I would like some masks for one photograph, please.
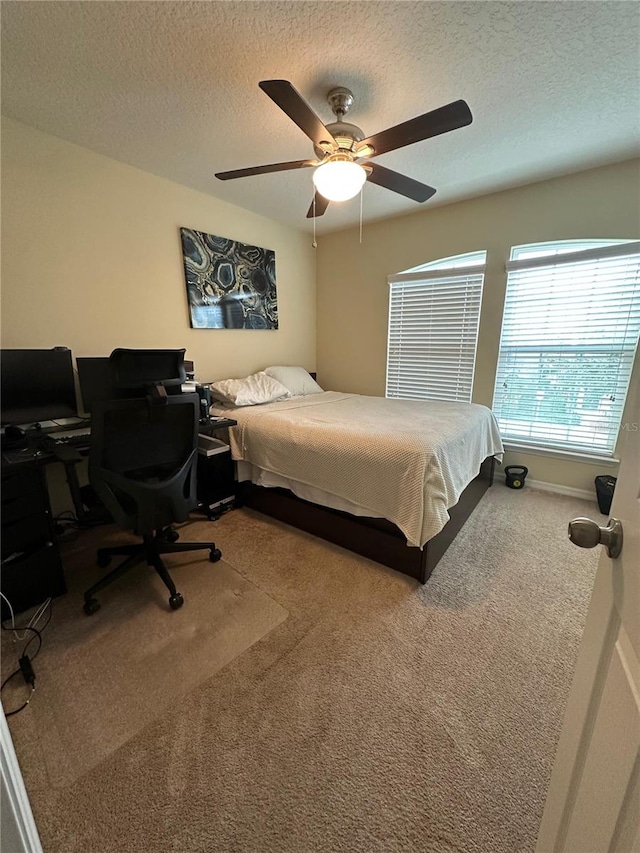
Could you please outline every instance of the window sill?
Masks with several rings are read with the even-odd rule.
[[[600,466],[607,465],[618,465],[620,460],[614,457],[608,456],[602,456],[595,454],[589,454],[585,452],[574,452],[553,448],[548,448],[521,442],[516,442],[507,440],[503,442],[505,450],[512,451],[520,451],[524,453],[549,457],[563,460],[596,465]]]

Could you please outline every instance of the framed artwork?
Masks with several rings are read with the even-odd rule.
[[[185,228],[180,228],[191,328],[259,329],[278,329],[278,320],[276,289],[275,251],[260,247],[247,245],[238,241]]]

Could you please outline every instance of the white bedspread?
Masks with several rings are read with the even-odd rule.
[[[495,418],[488,408],[474,404],[398,400],[334,392],[324,392],[279,402],[243,408],[211,409],[236,419],[239,425],[229,430],[232,455],[235,460],[244,460],[276,474],[314,486],[370,510],[372,515],[388,518],[406,534],[408,545],[422,546],[442,529],[449,518],[448,509],[456,504],[463,490],[477,475],[482,461],[491,454],[501,458],[503,447]]]

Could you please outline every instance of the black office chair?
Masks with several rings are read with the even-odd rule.
[[[95,402],[93,407],[89,469],[89,480],[96,494],[118,524],[142,537],[142,543],[98,548],[97,565],[105,568],[116,555],[125,556],[125,560],[84,593],[84,612],[90,616],[101,607],[94,594],[111,583],[143,560],[155,569],[170,592],[169,603],[173,610],[180,608],[184,602],[162,560],[162,554],[208,549],[210,562],[217,562],[222,555],[213,542],[178,543],[179,534],[171,528],[171,524],[185,521],[196,504],[196,464],[199,409],[198,394],[166,395],[164,386],[149,383],[148,394],[143,397]],[[130,357],[138,351],[116,350],[111,357],[115,365]],[[141,379],[138,375],[129,385],[124,372],[119,376],[123,387],[131,387]]]

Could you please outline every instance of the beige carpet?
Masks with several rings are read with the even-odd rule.
[[[168,591],[153,570],[142,565],[97,595],[102,608],[89,618],[82,612],[82,592],[106,571],[95,568],[95,545],[106,536],[109,541],[132,541],[124,534],[104,528],[82,535],[81,548],[64,548],[68,594],[55,600],[52,620],[43,633],[43,648],[34,662],[37,690],[29,709],[11,720],[17,738],[28,713],[37,735],[50,784],[54,787],[66,786],[93,768],[154,720],[179,704],[183,697],[234,659],[288,617],[285,609],[223,561],[211,564],[207,550],[171,556],[166,562],[176,569],[171,573],[186,603],[174,613],[168,607]],[[6,710],[20,706],[26,688],[18,676],[2,696]],[[3,631],[3,671],[15,669],[17,656],[13,633]],[[181,537],[187,541],[187,526]]]
[[[597,561],[597,553],[577,549],[566,539],[566,522],[576,514],[599,518],[594,504],[530,491],[513,492],[498,484],[488,492],[425,586],[245,509],[229,513],[212,527],[227,564],[289,612],[288,618],[134,736],[77,781],[58,791],[51,786],[37,741],[36,715],[31,712],[15,731],[16,746],[46,853],[153,852],[278,853],[431,851],[441,853],[522,853],[533,850]],[[202,612],[191,591],[183,612],[197,632]],[[208,536],[209,524],[192,523],[189,535]],[[139,690],[134,712],[148,700]],[[38,702],[49,700],[43,689]]]

